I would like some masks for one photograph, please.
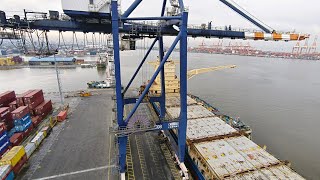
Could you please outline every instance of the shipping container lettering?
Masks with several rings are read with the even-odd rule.
[[[9,113],[9,111],[4,112],[2,115],[1,113],[1,117],[3,117]]]
[[[7,146],[9,142],[7,140],[7,142],[3,144],[0,148],[2,150],[5,146],[6,148],[6,144]]]

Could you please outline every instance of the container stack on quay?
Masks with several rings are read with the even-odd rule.
[[[9,175],[13,172],[14,176],[18,176],[17,175],[21,170],[27,161],[27,158],[25,150],[23,146],[14,146],[9,152],[4,155],[0,161],[0,168],[4,168],[9,165],[10,166]],[[6,179],[5,177],[4,179]]]
[[[0,123],[0,156],[8,151],[10,144],[11,146],[10,141],[9,136],[8,136],[6,127],[5,123]]]
[[[35,128],[51,113],[53,109],[51,100],[45,100],[43,94],[43,90],[30,90],[16,96],[15,91],[8,91],[0,94],[0,118],[1,122],[0,127],[1,127],[0,136],[0,155],[1,155],[8,151],[12,147],[20,145],[25,138],[29,137],[34,128]]]
[[[28,160],[51,130],[53,126],[49,125],[45,125],[39,129],[37,134],[33,133],[33,129],[38,127],[41,122],[51,113],[53,109],[51,100],[45,100],[43,94],[42,90],[31,90],[16,96],[15,91],[10,91],[0,94],[0,144],[0,153],[1,157],[0,164],[0,178],[3,180],[9,180],[14,179],[24,166]],[[25,146],[21,146],[22,142],[32,134],[33,137],[28,142],[24,142]]]
[[[0,57],[0,66],[10,66],[22,64],[24,62],[22,58],[18,56],[15,56],[11,57]]]
[[[1,180],[13,180],[14,178],[14,172],[12,170],[10,165],[2,165],[4,166],[0,166],[0,176]]]

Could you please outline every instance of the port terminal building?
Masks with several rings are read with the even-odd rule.
[[[29,60],[29,65],[55,65],[56,62],[59,65],[74,65],[76,62],[76,58],[72,57],[61,57],[57,56],[55,57],[52,56],[48,57],[34,57]]]

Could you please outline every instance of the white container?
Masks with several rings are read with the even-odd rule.
[[[11,166],[9,165],[3,165],[5,166],[0,166],[0,178],[3,179],[4,179],[9,172],[10,172]]]
[[[92,0],[93,4],[90,4],[90,0],[62,0],[62,6],[64,13],[72,17],[75,16],[92,16],[92,13],[99,13],[99,15],[103,15],[110,14],[110,9],[111,1],[109,0]]]
[[[217,137],[218,136],[229,135],[237,132],[237,131],[218,117],[207,117],[209,118],[189,119],[187,122],[187,139],[192,140],[197,140],[207,138]]]
[[[34,143],[28,143],[25,147],[26,154],[28,159],[30,158],[30,157],[36,149],[36,144]]]
[[[204,107],[200,105],[191,105],[187,107],[187,112],[188,120],[190,119],[201,118],[210,117],[214,117],[215,115],[215,114],[211,112],[207,109]],[[172,118],[178,118],[180,114],[180,107],[169,107],[171,108],[167,108],[167,111]]]
[[[44,138],[44,133],[43,132],[39,132],[31,141],[32,144],[33,142],[36,146],[37,147],[38,147]]]
[[[231,180],[248,179],[270,180],[271,179],[281,179],[300,180],[304,180],[304,178],[299,175],[287,166],[283,165],[277,165],[279,166],[267,167],[269,168],[264,168],[260,170],[253,171],[237,175],[232,176],[224,179],[228,180]]]
[[[169,107],[176,107],[180,106],[180,95],[166,95],[166,106]],[[191,97],[187,96],[187,104],[190,105],[197,104],[197,102],[193,99]]]
[[[253,171],[264,167],[268,167],[276,165],[280,163],[280,161],[271,155],[256,144],[244,136],[234,137],[211,141],[199,143],[194,144],[196,152],[192,152],[198,155],[206,165],[206,167],[209,167],[209,171],[213,174],[218,178],[222,179],[231,175],[239,173],[243,173],[249,171]]]

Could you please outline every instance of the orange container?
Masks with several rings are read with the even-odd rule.
[[[67,116],[67,111],[61,111],[57,116],[58,121],[61,122],[65,120]]]

